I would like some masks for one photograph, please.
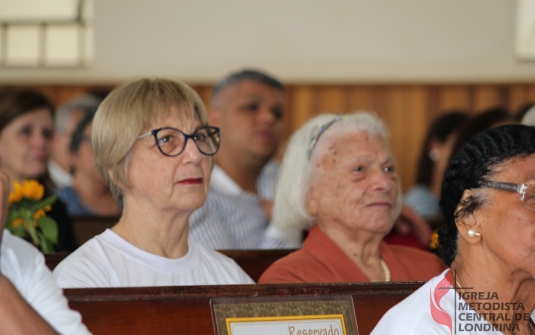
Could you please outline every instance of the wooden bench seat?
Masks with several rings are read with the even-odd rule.
[[[254,285],[200,286],[159,287],[131,288],[66,289],[65,293],[71,307],[82,314],[84,323],[94,335],[103,334],[183,334],[210,335],[214,333],[210,304],[211,298],[223,298],[238,297],[243,298],[266,297],[313,296],[325,296],[352,295],[360,335],[369,334],[385,312],[421,286],[423,282],[399,283],[345,283]]]

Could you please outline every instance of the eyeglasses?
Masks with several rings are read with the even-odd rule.
[[[210,156],[214,155],[218,151],[220,143],[220,131],[218,127],[206,126],[199,128],[192,134],[187,134],[177,129],[169,127],[159,128],[138,136],[139,139],[146,137],[152,134],[161,153],[167,156],[173,157],[182,153],[187,143],[190,138],[194,141],[198,149],[202,154]]]
[[[318,141],[320,136],[331,126],[335,123],[339,121],[340,119],[339,117],[335,117],[330,121],[321,126],[318,130],[313,136],[309,145],[309,147],[307,153],[308,159],[310,159],[314,148]]]
[[[521,200],[529,209],[535,210],[535,185],[525,184],[516,184],[512,183],[483,180],[479,184],[483,186],[495,189],[519,193],[521,196]]]

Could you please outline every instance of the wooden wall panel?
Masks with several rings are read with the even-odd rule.
[[[441,113],[445,111],[456,110],[470,110],[471,104],[470,90],[465,86],[457,85],[459,86],[446,86],[437,88],[438,92],[438,100],[437,107],[435,111],[435,117]]]
[[[535,103],[535,84],[525,83],[512,83],[510,84],[461,84],[403,85],[375,84],[371,85],[359,84],[336,85],[316,84],[287,84],[287,111],[283,139],[281,143],[282,149],[293,131],[298,128],[311,117],[323,112],[338,112],[345,113],[357,110],[375,111],[385,122],[391,131],[391,146],[398,164],[398,170],[405,190],[413,185],[416,166],[416,162],[424,136],[429,125],[437,116],[450,109],[463,109],[475,114],[487,108],[501,106],[513,112],[526,103]],[[42,90],[51,97],[56,104],[61,104],[80,93],[92,90],[100,91],[113,88],[109,85],[52,85],[37,85],[32,87]],[[212,87],[208,85],[192,85],[208,106]]]
[[[325,113],[345,113],[348,109],[348,86],[322,86],[317,89],[317,100],[316,105],[314,109],[314,115]]]
[[[477,113],[489,108],[500,107],[507,107],[507,101],[505,92],[500,85],[479,85],[473,88],[472,109]]]

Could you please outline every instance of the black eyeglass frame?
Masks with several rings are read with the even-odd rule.
[[[482,186],[514,193],[520,194],[522,203],[528,208],[535,211],[535,208],[528,206],[525,202],[525,193],[527,189],[532,185],[530,184],[518,184],[506,182],[500,182],[487,180],[483,180],[478,183]]]
[[[211,126],[204,126],[195,130],[195,132],[191,134],[187,134],[180,130],[172,127],[164,127],[152,130],[146,133],[139,135],[136,139],[141,139],[148,136],[152,134],[154,138],[156,144],[160,152],[164,155],[170,157],[175,157],[181,154],[184,150],[186,146],[189,139],[191,138],[194,142],[196,146],[200,153],[207,156],[211,156],[215,155],[218,151],[220,146],[220,128]],[[165,129],[177,131],[183,135],[185,139],[182,149],[176,154],[172,155],[165,153],[161,148],[158,139],[157,134],[162,130],[167,130]],[[203,152],[200,148],[197,142],[196,137],[197,133],[202,129],[206,129],[213,130],[217,133],[217,138],[215,151],[211,154]]]

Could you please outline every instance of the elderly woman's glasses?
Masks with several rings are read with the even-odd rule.
[[[220,130],[216,127],[206,126],[197,129],[193,134],[187,134],[177,129],[168,127],[156,129],[141,135],[137,137],[140,139],[146,137],[152,134],[161,153],[167,156],[173,157],[178,155],[183,152],[188,140],[191,138],[195,143],[198,149],[202,154],[210,156],[215,154],[218,151],[220,143]]]
[[[491,188],[511,192],[515,192],[520,194],[522,202],[529,208],[535,210],[535,185],[525,184],[518,184],[510,183],[484,180],[480,182],[480,185]]]

